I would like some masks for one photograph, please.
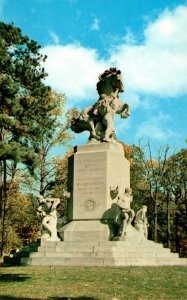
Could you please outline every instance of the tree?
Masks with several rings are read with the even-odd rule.
[[[183,149],[171,156],[168,162],[170,166],[170,187],[173,197],[172,199],[175,205],[174,228],[174,233],[175,245],[176,251],[180,253],[183,256],[187,256],[187,150]]]
[[[159,197],[161,205],[162,210],[163,211],[159,213],[164,217],[160,221],[163,233],[167,232],[166,233],[166,245],[179,252],[183,255],[186,250],[187,255],[187,246],[185,250],[185,245],[187,241],[187,237],[185,233],[186,232],[187,210],[186,211],[187,202],[186,198],[187,194],[187,151],[184,149],[178,152],[173,154],[168,157],[169,148],[167,146],[163,152],[164,154],[162,158],[159,162],[158,168],[163,170],[159,174],[159,180],[160,188]],[[166,222],[166,228],[164,228],[165,224]],[[165,237],[164,240],[165,243]]]
[[[68,192],[72,190],[72,186],[68,186],[72,184],[72,182],[68,182],[68,159],[73,155],[74,151],[75,150],[71,149],[63,156],[65,157],[56,157],[55,173],[55,177],[54,194],[58,196],[62,200],[59,207],[62,216],[66,216],[67,210],[67,203],[68,199],[67,194],[63,191],[67,191]]]
[[[131,169],[130,176],[131,182],[131,186],[133,190],[134,207],[136,211],[140,209],[142,205],[148,205],[147,201],[148,201],[149,192],[149,188],[146,176],[146,171],[145,167],[146,161],[145,155],[141,148],[137,146],[133,145],[130,147],[132,148]]]
[[[0,41],[0,83],[1,87],[0,94],[0,178],[1,190],[0,195],[1,197],[0,202],[2,225],[1,254],[2,253],[6,237],[6,217],[8,206],[8,191],[9,193],[8,180],[9,182],[7,167],[8,162],[13,162],[15,169],[18,162],[25,164],[32,170],[37,163],[38,157],[37,150],[31,142],[31,137],[36,140],[42,138],[42,123],[49,127],[53,126],[54,120],[53,116],[54,104],[50,100],[50,88],[44,85],[43,80],[47,75],[41,65],[45,60],[46,56],[41,55],[39,51],[40,47],[35,41],[31,40],[26,36],[22,35],[21,30],[13,26],[13,24],[7,24],[0,22],[0,30],[1,34]]]
[[[57,166],[62,158],[62,155],[55,155],[54,148],[58,146],[58,152],[60,147],[63,146],[69,147],[68,142],[73,139],[72,134],[67,130],[70,128],[72,119],[77,113],[77,108],[72,108],[65,111],[66,98],[64,94],[58,94],[52,90],[51,95],[51,101],[55,102],[55,108],[53,112],[55,123],[49,128],[43,124],[42,126],[43,132],[42,136],[40,140],[31,139],[34,148],[37,149],[39,160],[38,166],[35,168],[34,177],[30,178],[27,173],[27,176],[26,185],[31,187],[34,191],[40,194],[45,197],[54,195],[54,190],[56,190],[56,181],[55,177]]]
[[[159,148],[157,153],[157,157],[155,160],[153,157],[152,151],[149,141],[146,147],[144,147],[144,151],[148,151],[148,159],[145,160],[142,156],[142,162],[144,165],[144,172],[146,180],[148,184],[150,203],[153,207],[153,210],[151,209],[152,213],[153,211],[154,218],[154,241],[157,242],[158,240],[158,209],[161,209],[159,198],[162,201],[163,186],[162,185],[163,179],[165,175],[166,168],[166,164],[169,151],[169,147],[168,146]],[[162,213],[160,213],[160,216],[162,216]]]

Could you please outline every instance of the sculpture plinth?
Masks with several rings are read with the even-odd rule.
[[[74,222],[68,224],[61,229],[61,237],[65,240],[80,240],[80,238],[88,240],[103,239],[108,241],[110,237],[108,226],[108,219],[111,218],[111,214],[107,214],[106,212],[111,209],[113,202],[110,193],[111,188],[118,186],[119,192],[124,190],[124,186],[129,188],[130,184],[130,168],[129,163],[125,157],[122,145],[118,143],[89,143],[91,144],[81,145],[75,148],[75,153],[69,160],[69,170],[68,174],[69,186],[71,196],[68,202],[68,221]]]

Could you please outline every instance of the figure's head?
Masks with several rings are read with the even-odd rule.
[[[38,195],[37,198],[39,202],[40,204],[41,202],[41,204],[45,202],[45,200],[42,195]]]
[[[146,213],[147,211],[147,206],[145,205],[143,205],[142,208]]]
[[[130,194],[132,194],[132,189],[130,187],[126,187],[128,188],[125,188],[125,193]]]
[[[121,71],[116,68],[110,68],[111,75],[112,74],[114,75],[113,84],[114,87],[119,89],[119,92],[124,92],[123,78],[122,77]]]
[[[52,198],[46,198],[46,206],[49,208],[52,206],[53,202],[51,199]]]
[[[111,93],[116,91],[117,88],[119,91],[120,92],[124,92],[123,80],[122,79],[121,71],[116,68],[111,68],[98,76],[99,80],[99,81],[97,84],[97,88],[99,95],[103,94],[110,95]]]

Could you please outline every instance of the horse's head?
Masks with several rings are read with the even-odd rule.
[[[98,92],[100,95],[103,94],[110,95],[110,94],[115,92],[117,88],[120,91],[118,92],[122,92],[124,91],[124,87],[123,85],[121,71],[116,68],[109,68],[111,69],[107,70],[99,76],[99,80],[100,80],[97,84],[97,88]]]

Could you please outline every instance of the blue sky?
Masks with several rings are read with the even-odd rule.
[[[165,0],[62,0],[0,0],[0,14],[1,20],[8,23],[12,22],[23,30],[22,32],[38,42],[42,47],[42,52],[49,56],[45,65],[48,75],[47,84],[57,91],[66,94],[68,107],[76,105],[81,109],[95,102],[98,98],[95,86],[98,80],[98,75],[110,66],[117,66],[123,73],[125,88],[125,93],[121,94],[122,100],[131,104],[132,114],[128,119],[115,119],[117,138],[129,144],[137,144],[140,138],[145,144],[149,138],[152,145],[156,146],[169,144],[170,146],[179,148],[186,147],[185,139],[187,139],[187,119],[186,115],[187,97],[187,1]],[[76,135],[74,144],[87,142],[87,134]]]

